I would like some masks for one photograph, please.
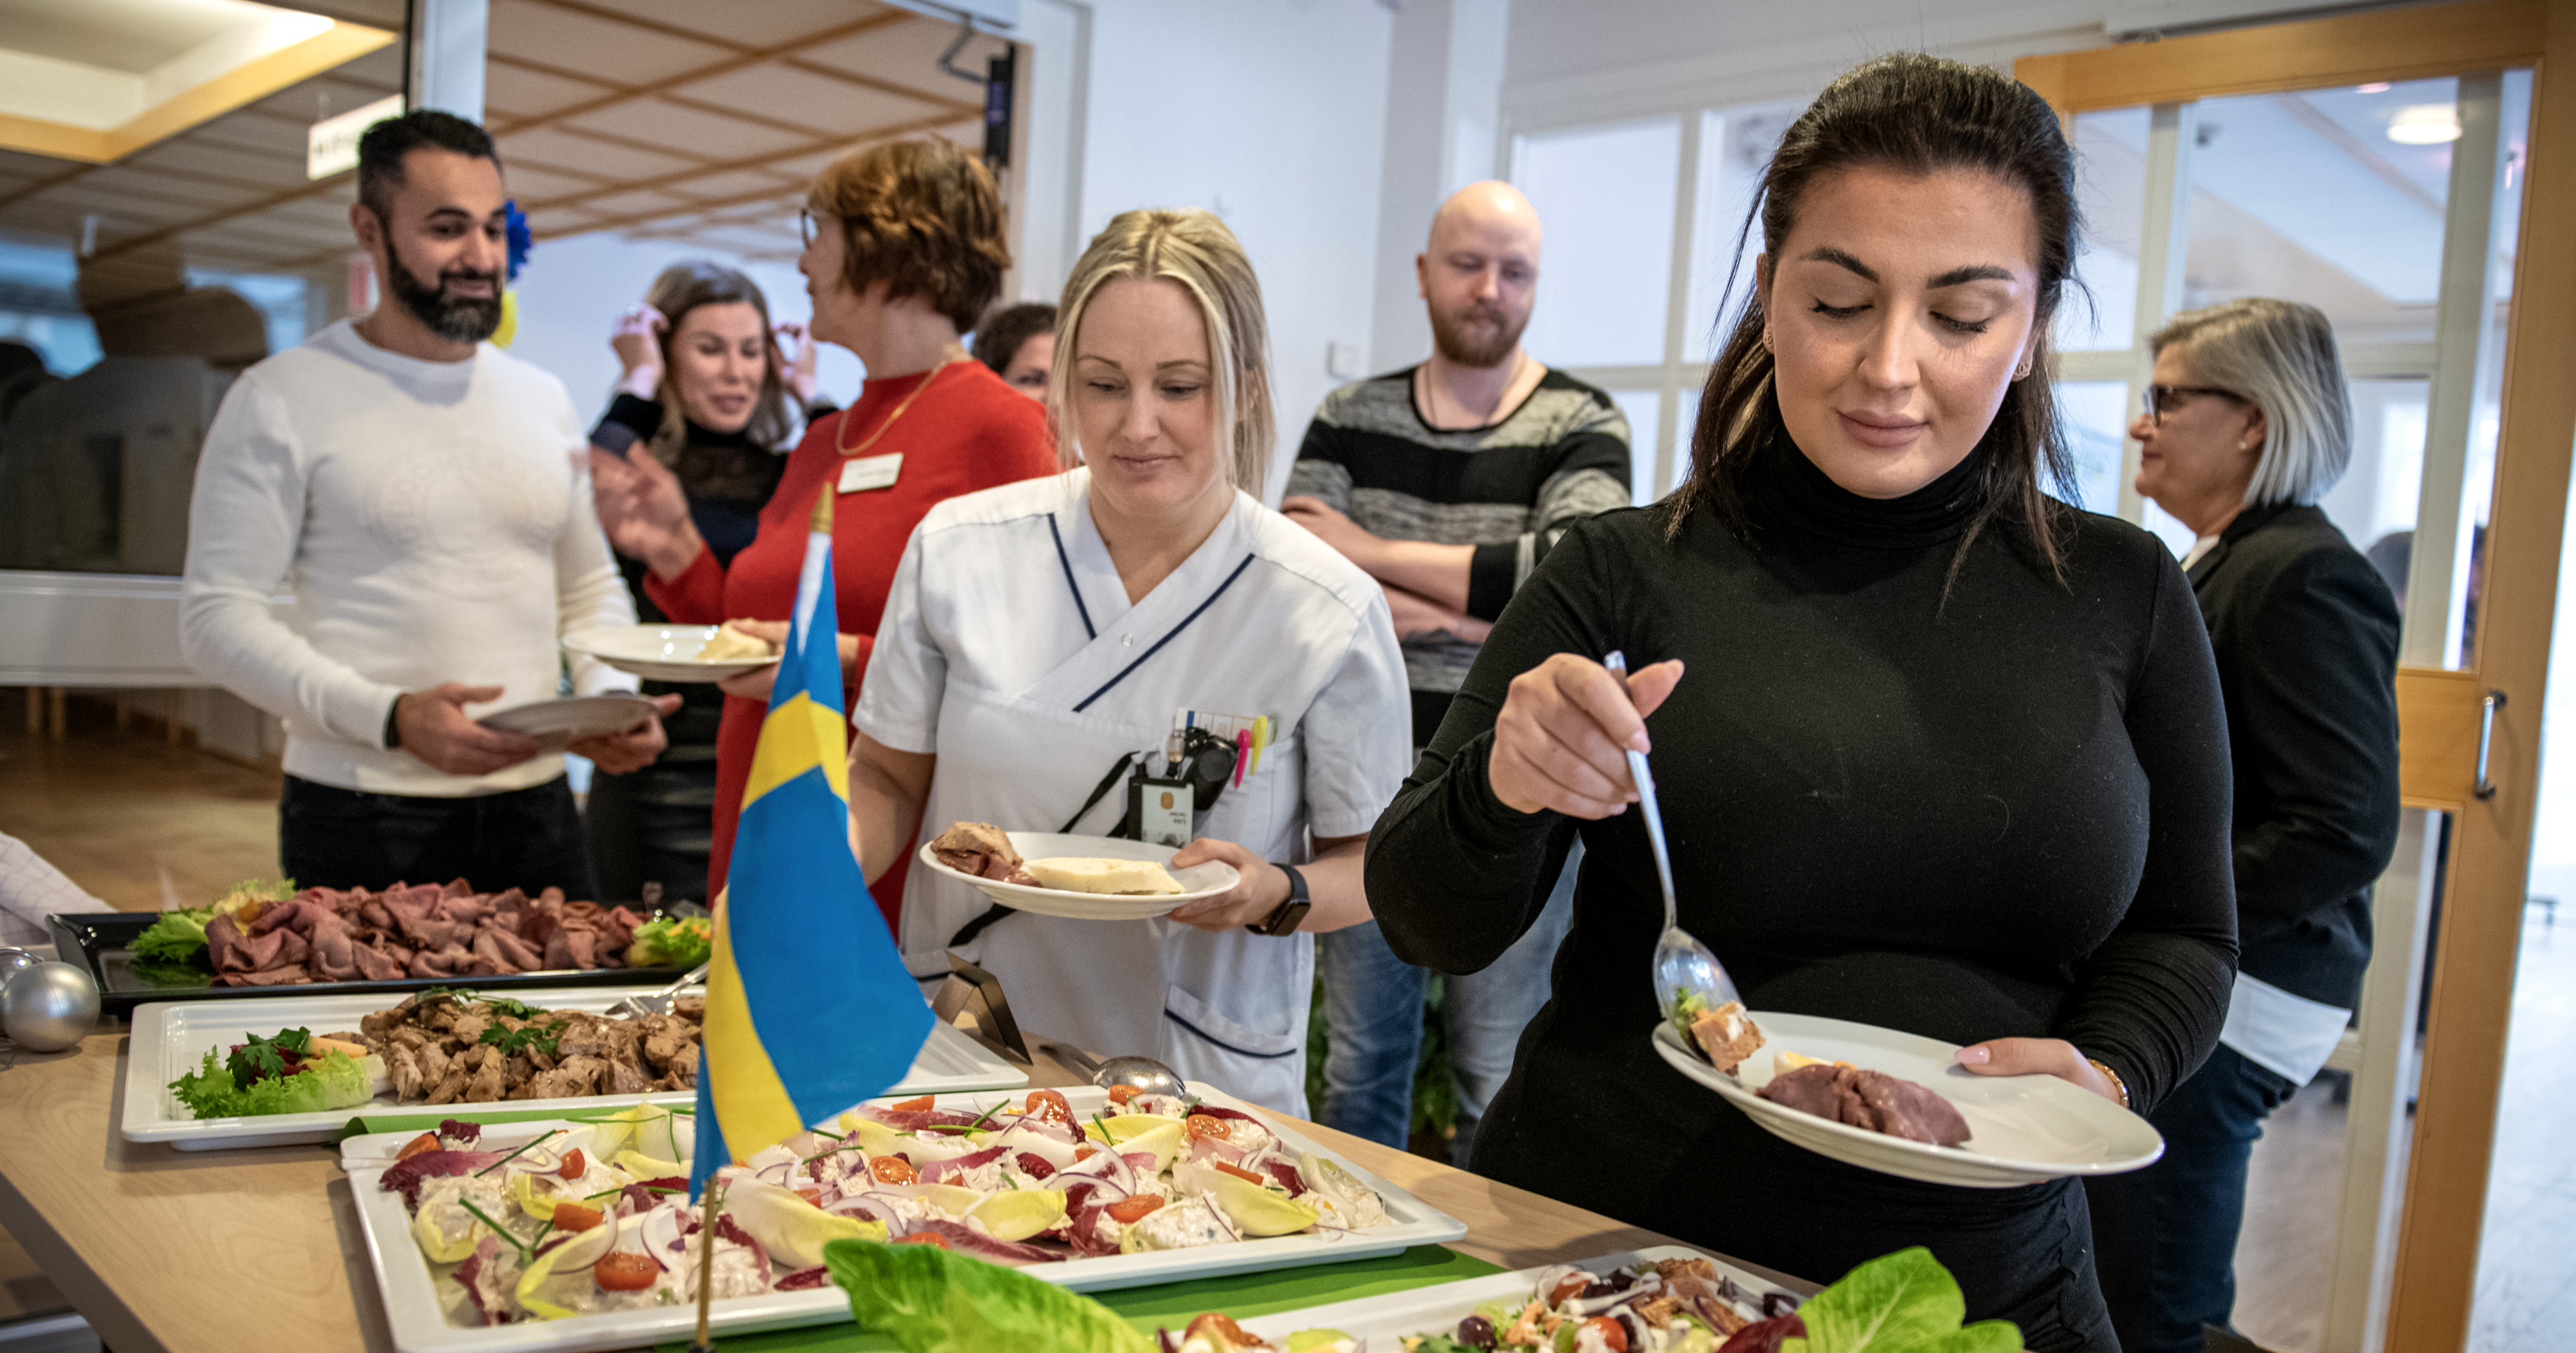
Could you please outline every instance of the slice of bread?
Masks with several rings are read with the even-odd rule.
[[[1147,895],[1179,894],[1187,891],[1160,865],[1146,861],[1067,857],[1026,861],[1024,867],[1044,888],[1096,894]]]

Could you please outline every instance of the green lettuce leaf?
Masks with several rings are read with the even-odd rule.
[[[216,914],[212,907],[166,911],[127,947],[138,961],[162,963],[186,963],[204,953],[207,947],[206,927]]]
[[[1966,1306],[1957,1283],[1926,1247],[1914,1247],[1864,1263],[1802,1305],[1798,1312],[1808,1331],[1807,1337],[1784,1340],[1781,1353],[2015,1353],[2023,1346],[2017,1327],[2006,1321],[1990,1320],[1961,1328]]]
[[[1025,1274],[927,1244],[888,1244],[843,1238],[824,1245],[824,1261],[834,1281],[849,1294],[853,1313],[863,1330],[890,1335],[906,1353],[981,1353],[1008,1348],[1016,1353],[1157,1353],[1156,1342],[1093,1300]]]
[[[627,957],[629,966],[691,968],[710,960],[712,948],[711,921],[703,917],[655,918],[637,927]]]
[[[237,1087],[234,1073],[217,1051],[208,1051],[200,1070],[170,1083],[169,1087],[198,1119],[206,1119],[323,1111],[352,1107],[372,1101],[373,1093],[362,1060],[334,1050],[298,1074],[260,1079],[246,1089]]]

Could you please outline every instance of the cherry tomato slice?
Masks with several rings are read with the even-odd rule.
[[[889,1106],[893,1111],[906,1112],[927,1112],[935,1107],[935,1095],[926,1095],[917,1098],[899,1102]]]
[[[593,1268],[595,1284],[603,1291],[636,1291],[651,1288],[660,1275],[662,1269],[650,1258],[645,1255],[619,1251],[603,1256]]]
[[[580,1149],[576,1148],[567,1152],[558,1172],[560,1178],[568,1180],[577,1179],[586,1173],[587,1165],[585,1156]]]
[[[1586,1275],[1574,1275],[1561,1280],[1549,1296],[1547,1304],[1551,1310],[1578,1295],[1590,1285],[1592,1280]]]
[[[601,1211],[581,1203],[571,1202],[559,1202],[555,1207],[552,1215],[554,1228],[569,1233],[583,1232],[601,1224],[604,1215]]]
[[[822,1195],[820,1189],[806,1188],[793,1190],[808,1203],[820,1207]]]
[[[1224,1140],[1230,1136],[1225,1121],[1212,1115],[1194,1114],[1186,1118],[1187,1134],[1194,1139],[1209,1139]]]
[[[917,1172],[909,1162],[898,1156],[877,1156],[869,1160],[869,1172],[879,1182],[890,1184],[909,1184],[917,1181]]]
[[[1123,1107],[1142,1093],[1141,1089],[1134,1085],[1122,1083],[1109,1087],[1108,1098],[1111,1103]]]
[[[894,1239],[892,1243],[901,1244],[927,1244],[943,1249],[952,1248],[946,1238],[936,1232],[930,1231],[918,1231]]]
[[[1069,1102],[1061,1093],[1051,1089],[1038,1089],[1028,1093],[1025,1110],[1029,1115],[1038,1117],[1043,1121],[1069,1124],[1074,1121]]]
[[[1105,1210],[1112,1219],[1123,1224],[1131,1224],[1147,1216],[1162,1206],[1165,1200],[1158,1196],[1149,1194],[1132,1196],[1109,1205]]]
[[[1230,1163],[1220,1161],[1213,1162],[1215,1169],[1259,1185],[1266,1182],[1261,1176],[1249,1170]]]
[[[418,1155],[443,1149],[439,1139],[432,1133],[425,1132],[406,1144],[398,1154],[398,1160],[408,1160]]]
[[[1596,1316],[1586,1320],[1583,1328],[1594,1332],[1598,1335],[1603,1347],[1611,1353],[1626,1353],[1629,1347],[1625,1327],[1609,1316]]]
[[[1078,1145],[1076,1149],[1076,1162],[1078,1163],[1089,1158],[1094,1155],[1098,1154],[1098,1149],[1088,1145]]]

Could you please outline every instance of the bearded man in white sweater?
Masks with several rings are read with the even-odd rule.
[[[478,125],[445,113],[419,109],[364,133],[351,225],[385,285],[385,302],[249,369],[229,390],[209,430],[194,483],[181,621],[182,650],[195,669],[286,722],[280,853],[283,871],[305,886],[370,887],[466,878],[482,889],[562,887],[574,899],[596,896],[579,818],[561,758],[525,736],[477,724],[476,714],[558,694],[560,633],[592,624],[633,623],[633,608],[595,516],[580,459],[587,437],[559,380],[484,343],[498,325],[506,257],[506,192],[494,144]],[[646,766],[666,743],[657,717],[628,731],[571,744],[609,774]],[[570,672],[578,693],[635,689],[635,680],[576,656]],[[293,597],[282,618],[269,605],[280,590]]]

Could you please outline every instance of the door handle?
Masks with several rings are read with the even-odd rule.
[[[2474,797],[2482,801],[2494,798],[2499,788],[2491,779],[2489,775],[2493,728],[2496,711],[2507,704],[2507,694],[2497,689],[2489,689],[2482,699],[2481,729],[2476,760],[2476,780],[2473,790]]]

